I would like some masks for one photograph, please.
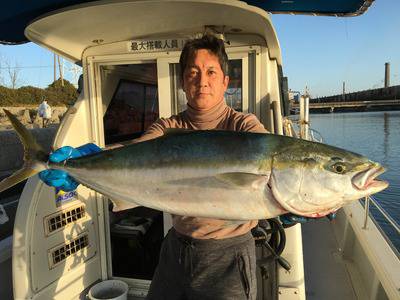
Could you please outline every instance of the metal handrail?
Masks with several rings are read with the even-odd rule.
[[[322,143],[323,143],[323,139],[322,134],[318,131],[312,128],[309,128],[310,138],[311,136],[311,141]],[[315,134],[319,135],[319,140],[315,135]]]
[[[368,227],[368,223],[367,225],[368,220],[370,203],[372,203],[379,211],[382,215],[397,232],[398,233],[400,233],[400,227],[397,223],[378,203],[375,198],[371,196],[367,196],[366,198],[365,196],[365,217],[363,229],[367,229]]]
[[[365,212],[364,219],[364,224],[362,228],[363,229],[368,229],[369,212],[369,208],[370,200],[369,196],[366,196],[365,199],[365,204],[364,208]]]
[[[300,136],[300,130],[301,124],[300,120],[285,118],[283,122],[284,130],[285,134],[292,137],[299,138]],[[316,142],[323,143],[323,139],[322,135],[319,131],[314,129],[308,126],[307,130],[308,134],[307,135],[309,140]],[[300,127],[296,130],[294,125]],[[318,137],[315,136],[317,135]]]

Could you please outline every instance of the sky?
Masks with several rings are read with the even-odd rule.
[[[306,85],[312,97],[341,94],[343,82],[345,82],[347,92],[351,92],[374,88],[382,87],[384,79],[384,63],[389,61],[391,70],[391,85],[400,85],[400,19],[397,15],[400,11],[400,0],[375,0],[369,10],[361,16],[344,18],[307,16],[281,15],[272,15],[272,20],[279,39],[282,53],[284,75],[288,77],[290,90],[304,92]],[[0,45],[0,84],[9,85],[9,76],[7,70],[7,64],[13,67],[18,67],[18,86],[29,85],[40,87],[45,87],[53,81],[53,54],[49,51],[31,43],[14,46]],[[65,78],[74,83],[77,79],[73,71],[74,65],[65,60],[64,65]]]
[[[385,61],[390,63],[391,76],[390,81],[391,85],[400,85],[400,19],[398,15],[400,11],[400,0],[375,0],[369,10],[361,16],[344,18],[330,17],[301,16],[285,15],[273,15],[272,17],[281,47],[284,75],[288,77],[289,86],[292,90],[303,91],[307,85],[313,97],[333,95],[342,93],[343,82],[345,82],[346,91],[350,92],[382,87],[384,82]]]
[[[0,45],[0,84],[8,86],[10,85],[9,65],[13,71],[16,67],[18,71],[17,82],[18,87],[28,85],[45,88],[54,81],[54,53],[31,42],[20,45]],[[78,66],[65,59],[60,58],[60,61],[63,65],[64,72],[63,73],[65,78],[75,84],[76,83],[81,72],[81,68]],[[74,69],[78,69],[78,75],[75,75]],[[59,72],[57,67],[57,78],[59,78]]]

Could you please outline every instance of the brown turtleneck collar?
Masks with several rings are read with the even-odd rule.
[[[224,99],[213,107],[208,110],[197,110],[192,107],[187,103],[187,108],[184,112],[185,117],[192,123],[200,127],[206,126],[212,128],[213,124],[218,124],[222,118],[226,116],[226,113],[229,108],[226,104]],[[201,129],[207,129],[205,128],[198,128]]]

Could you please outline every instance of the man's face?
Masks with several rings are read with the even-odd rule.
[[[193,108],[199,110],[207,110],[213,107],[222,100],[229,83],[229,77],[224,75],[219,62],[218,57],[213,54],[206,49],[198,49],[189,61],[183,74],[183,89],[186,94],[186,97],[189,105]]]

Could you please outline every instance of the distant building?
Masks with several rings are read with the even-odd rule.
[[[300,92],[296,91],[291,91],[293,90],[289,89],[289,101],[292,102],[299,103],[300,97]]]

